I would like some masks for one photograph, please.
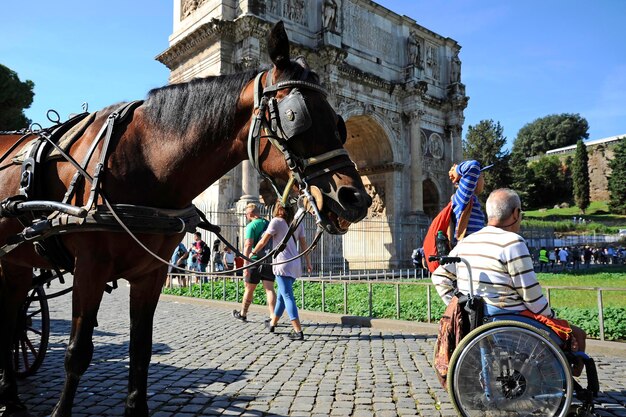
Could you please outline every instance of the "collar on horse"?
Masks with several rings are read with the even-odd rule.
[[[312,120],[305,100],[300,90],[310,90],[321,94],[326,98],[327,92],[319,85],[305,80],[309,71],[304,71],[303,75],[300,80],[287,80],[272,84],[273,69],[258,73],[254,81],[254,114],[248,136],[248,156],[251,163],[254,167],[272,186],[281,204],[287,205],[289,193],[294,181],[311,203],[311,207],[318,223],[322,221],[314,198],[310,193],[309,180],[347,166],[353,166],[353,162],[348,158],[329,167],[318,169],[305,175],[306,169],[340,156],[348,156],[348,152],[343,148],[329,151],[313,157],[302,158],[294,153],[289,147],[289,139],[308,130],[312,125]],[[281,194],[275,180],[261,170],[259,159],[259,147],[261,137],[265,137],[282,153],[291,172],[290,179]],[[284,89],[292,89],[287,95],[278,101],[275,96],[277,92]],[[262,87],[261,80],[262,76],[267,73],[266,86]]]

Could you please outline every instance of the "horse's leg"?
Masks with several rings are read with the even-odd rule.
[[[79,257],[76,264],[72,298],[72,327],[69,344],[66,351],[65,360],[66,377],[61,396],[52,413],[51,417],[64,417],[71,416],[72,406],[80,379],[91,361],[94,349],[92,340],[93,330],[96,324],[97,315],[106,282],[106,277],[111,276],[110,266],[104,262],[99,263]]]
[[[148,370],[151,358],[152,348],[153,320],[156,307],[166,276],[167,271],[165,266],[131,282],[130,293],[130,340],[129,353],[130,357],[129,370],[129,388],[125,413],[125,417],[147,417],[149,413],[147,402],[147,386]]]
[[[15,325],[18,320],[18,314],[32,285],[32,269],[10,265],[5,262],[0,262],[0,368],[1,372],[0,387],[0,404],[6,407],[3,415],[26,415],[26,407],[19,399],[12,355],[12,346],[16,330]]]

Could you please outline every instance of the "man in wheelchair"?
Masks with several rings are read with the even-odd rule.
[[[499,189],[492,192],[487,199],[486,206],[488,225],[479,231],[472,234],[459,242],[449,255],[454,261],[442,262],[432,275],[432,280],[439,294],[447,306],[456,294],[464,294],[481,301],[481,324],[503,319],[526,322],[542,329],[551,329],[555,332],[550,337],[566,354],[573,376],[580,376],[586,363],[585,358],[593,361],[584,354],[586,336],[583,330],[555,317],[536,277],[531,256],[523,238],[518,235],[523,214],[520,199],[515,191],[508,189]],[[593,384],[592,391],[598,391],[597,381]],[[587,370],[589,380],[589,366]]]

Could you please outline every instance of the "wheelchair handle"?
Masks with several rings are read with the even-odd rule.
[[[472,272],[471,267],[468,261],[464,258],[456,256],[436,256],[432,255],[428,257],[430,262],[437,261],[442,265],[454,263],[464,263],[468,271],[469,279],[469,288],[470,296],[473,296],[473,285]]]

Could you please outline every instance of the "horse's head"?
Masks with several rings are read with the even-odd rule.
[[[346,129],[343,119],[337,115],[327,100],[326,93],[319,83],[318,75],[312,72],[302,57],[291,62],[289,51],[289,42],[282,22],[278,22],[271,31],[268,41],[268,51],[274,66],[268,71],[258,75],[254,85],[255,99],[255,114],[252,121],[248,141],[248,151],[251,162],[271,181],[285,184],[291,177],[296,182],[301,192],[309,198],[314,194],[319,218],[326,231],[336,234],[346,233],[349,225],[364,218],[371,203],[355,165],[343,147],[346,140]]]

